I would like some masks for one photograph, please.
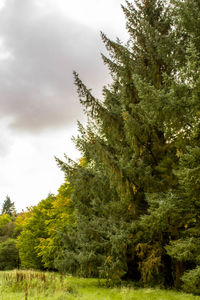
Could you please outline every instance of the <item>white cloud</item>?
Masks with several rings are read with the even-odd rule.
[[[56,194],[59,187],[64,181],[64,175],[58,167],[54,158],[54,156],[64,158],[64,152],[74,159],[76,160],[80,155],[73,145],[70,141],[71,135],[76,133],[76,129],[72,127],[66,130],[46,132],[36,137],[30,136],[26,134],[15,136],[12,142],[12,150],[6,156],[0,156],[0,180],[1,178],[0,187],[0,206],[7,195],[8,194],[15,203],[18,211],[19,211],[28,206],[36,205],[41,200],[47,197],[48,193],[51,192]]]

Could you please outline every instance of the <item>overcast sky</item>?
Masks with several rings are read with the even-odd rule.
[[[110,81],[108,72],[101,59],[100,52],[107,53],[100,38],[100,29],[112,39],[119,37],[123,42],[127,40],[124,17],[119,3],[124,4],[124,0],[10,0],[0,0],[0,130],[1,134],[0,143],[0,207],[8,194],[15,203],[18,211],[35,204],[47,197],[49,192],[55,193],[64,180],[64,176],[56,164],[53,156],[63,157],[63,152],[75,160],[81,157],[71,142],[71,136],[77,134],[77,120],[84,122],[84,118],[73,83],[72,71],[76,70],[88,87],[93,89],[94,93],[100,97],[102,86]]]

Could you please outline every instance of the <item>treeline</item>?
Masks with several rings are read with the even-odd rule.
[[[62,251],[64,245],[62,235],[68,231],[70,227],[73,227],[75,223],[75,218],[73,206],[71,198],[72,189],[67,182],[59,188],[57,195],[49,194],[47,198],[43,200],[41,200],[37,206],[27,208],[26,211],[17,214],[13,203],[8,196],[4,202],[0,218],[0,270],[7,270],[17,268],[27,269],[54,270],[59,270],[56,266],[56,259],[58,260],[59,256]]]
[[[12,201],[8,195],[3,203],[1,212],[0,217],[0,270],[11,269],[16,268],[14,267],[19,267],[19,255],[18,250],[16,244],[16,239],[18,235],[18,233],[15,226],[15,220],[17,215],[14,202],[10,202]]]
[[[134,3],[126,2],[126,6],[122,6],[127,22],[127,28],[131,38],[125,46],[121,41],[111,41],[102,32],[102,37],[109,54],[108,58],[102,54],[103,61],[108,67],[113,80],[111,85],[103,87],[103,100],[96,99],[75,72],[74,75],[80,100],[88,117],[88,122],[86,128],[79,123],[79,135],[74,141],[83,158],[78,162],[56,160],[66,176],[66,183],[62,185],[57,196],[50,195],[36,206],[25,213],[20,214],[15,220],[16,231],[21,267],[25,268],[54,269],[80,276],[107,278],[108,283],[118,283],[122,280],[131,280],[183,289],[200,295],[200,105],[200,0],[173,0],[169,1],[153,0],[135,0]]]

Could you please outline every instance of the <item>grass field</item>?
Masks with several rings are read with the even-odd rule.
[[[5,271],[0,272],[0,299],[3,300],[74,300],[82,299],[85,300],[196,300],[200,300],[200,296],[196,296],[188,294],[181,293],[174,291],[148,288],[144,289],[138,289],[130,287],[112,288],[107,288],[103,285],[99,285],[98,279],[90,279],[76,278],[68,276],[64,276],[54,273],[49,273],[30,271]]]

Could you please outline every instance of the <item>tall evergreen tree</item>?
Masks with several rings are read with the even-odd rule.
[[[7,214],[11,216],[17,213],[16,212],[16,211],[14,202],[11,202],[11,200],[9,196],[6,196],[6,198],[3,204],[2,209],[2,214]]]
[[[199,220],[200,210],[200,120],[199,116],[200,108],[200,102],[199,98],[200,92],[200,66],[199,62],[200,52],[200,40],[199,36],[200,16],[200,2],[196,0],[192,3],[186,0],[178,6],[177,12],[181,21],[179,25],[179,30],[182,31],[187,38],[187,43],[185,59],[186,62],[180,70],[179,82],[178,86],[180,90],[180,83],[185,92],[180,98],[184,105],[184,124],[181,136],[181,143],[179,143],[178,155],[180,156],[180,164],[177,173],[179,181],[179,190],[174,191],[175,207],[174,212],[179,220],[178,234],[175,239],[171,241],[171,245],[167,249],[169,253],[182,266],[177,278],[179,287],[183,281],[183,286],[186,291],[200,293],[200,282],[199,277],[200,271],[199,248],[199,234],[200,224]],[[181,278],[181,277],[185,271],[185,275]]]
[[[178,163],[174,168],[173,172],[177,179],[177,185],[171,187],[168,192],[154,193],[146,195],[149,206],[148,215],[141,218],[141,225],[146,234],[146,239],[148,243],[157,239],[160,245],[165,248],[172,259],[170,263],[174,280],[175,287],[180,288],[183,280],[185,290],[192,292],[199,292],[199,266],[198,252],[199,246],[199,185],[199,137],[200,128],[199,111],[200,107],[199,94],[199,37],[198,32],[200,11],[199,1],[182,1],[173,1],[175,8],[174,12],[177,41],[180,45],[185,45],[182,49],[182,56],[175,68],[176,74],[173,81],[169,78],[167,79],[169,93],[165,95],[169,104],[165,112],[169,117],[169,125],[166,129],[166,134],[175,146]],[[165,239],[163,242],[161,237],[165,232]],[[166,245],[170,242],[170,247]],[[185,271],[189,271],[183,275]]]
[[[130,42],[125,46],[119,41],[113,42],[102,33],[102,37],[110,56],[106,57],[102,55],[104,61],[108,66],[113,79],[112,85],[103,89],[104,101],[96,99],[75,73],[75,82],[82,103],[88,116],[88,125],[86,129],[79,123],[79,135],[75,142],[77,147],[81,152],[87,163],[83,166],[75,163],[69,164],[57,160],[61,167],[68,177],[75,190],[73,198],[77,213],[77,239],[75,245],[76,261],[86,276],[100,275],[117,280],[124,277],[140,279],[143,271],[140,260],[143,260],[140,249],[145,246],[145,238],[138,228],[140,216],[146,214],[149,206],[149,202],[146,197],[146,193],[165,192],[178,183],[173,171],[177,163],[176,148],[170,136],[166,134],[166,128],[170,128],[170,118],[166,113],[169,103],[166,93],[169,93],[165,78],[173,79],[175,75],[174,66],[178,60],[179,52],[175,42],[175,35],[172,29],[170,10],[164,1],[155,0],[137,1],[133,4],[126,2],[126,7],[122,7],[127,21],[127,27],[130,34]],[[155,239],[150,247],[154,253],[154,262],[149,263],[149,268],[146,273],[155,273],[161,263],[162,247],[158,247]],[[66,256],[68,251],[66,247]]]

